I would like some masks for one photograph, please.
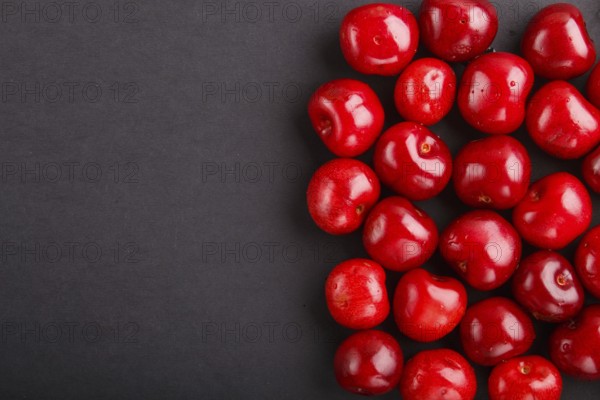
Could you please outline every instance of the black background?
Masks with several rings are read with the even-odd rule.
[[[118,2],[100,0],[63,5],[60,13],[52,2],[3,2],[0,26],[1,123],[0,276],[0,399],[176,399],[331,399],[354,398],[337,387],[331,365],[337,344],[351,332],[336,326],[324,306],[323,284],[329,271],[338,261],[364,255],[359,234],[331,238],[314,227],[305,207],[305,190],[312,171],[331,157],[313,132],[304,109],[310,93],[324,81],[341,77],[360,77],[344,63],[337,41],[337,30],[345,12],[365,2],[320,0],[236,2],[165,0]],[[497,2],[501,25],[494,47],[498,50],[517,52],[519,39],[532,13],[551,1],[507,1]],[[432,128],[456,151],[466,142],[483,136],[466,125],[454,109],[447,120]],[[531,150],[534,180],[559,169],[579,173],[579,162],[557,162],[534,147],[523,129],[515,134]],[[449,188],[440,198],[418,204],[435,217],[440,230],[465,209]],[[374,87],[387,107],[387,126],[401,121],[392,105],[394,78],[361,77]],[[420,345],[401,337],[390,318],[382,327],[399,338],[407,358],[420,349],[447,346],[459,349],[456,331],[439,343]],[[594,398],[600,396],[600,385],[565,378],[564,398]],[[600,42],[600,9],[596,0],[579,1],[593,39]],[[547,355],[546,343],[550,325],[536,324],[539,339],[530,352]],[[488,369],[479,368],[479,398],[485,398]],[[437,255],[426,268],[452,275]],[[470,302],[492,295],[470,291]],[[398,279],[398,274],[388,274],[390,292]],[[419,1],[401,3],[416,13]],[[594,224],[600,223],[600,214],[594,213]],[[571,258],[573,245],[563,252]],[[397,391],[382,398],[398,398]],[[580,89],[586,79],[575,80]]]

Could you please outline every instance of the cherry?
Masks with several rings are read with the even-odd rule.
[[[374,91],[365,83],[350,79],[340,79],[326,83],[318,88],[310,98],[308,106],[308,111],[313,127],[329,150],[339,157],[355,157],[367,151],[375,142],[382,130],[384,123],[384,112],[382,104]]]
[[[570,83],[563,81],[553,81],[543,86],[531,99],[528,105],[526,115],[526,123],[528,131],[532,139],[542,150],[555,157],[562,159],[574,159],[582,157],[593,149],[600,141],[600,111],[587,101],[579,91]]]
[[[535,338],[535,333],[532,322],[525,312],[515,303],[507,298],[499,297],[492,297],[476,303],[468,308],[464,317],[460,324],[460,334],[462,346],[467,357],[474,362],[486,366],[491,366],[525,353],[531,346]]]
[[[406,271],[420,266],[428,260],[434,253],[438,242],[438,231],[434,221],[422,210],[418,208],[405,198],[394,195],[383,200],[375,206],[366,219],[363,234],[363,243],[366,250],[372,258],[388,269],[396,271]]]
[[[577,273],[584,287],[596,298],[600,299],[600,226],[596,226],[589,231],[584,235],[575,252],[574,263]]]
[[[596,53],[593,43],[586,29],[585,22],[581,13],[578,8],[570,4],[559,3],[550,5],[539,11],[528,24],[522,39],[521,48],[523,55],[531,64],[536,74],[549,79],[560,79],[567,80],[583,74],[592,67],[595,61]]]
[[[445,260],[468,284],[477,289],[485,291],[497,288],[504,284],[511,276],[517,267],[521,256],[522,247],[519,235],[509,222],[495,212],[486,210],[476,210],[467,213],[454,220],[441,234],[439,244],[441,255]]]
[[[425,125],[434,125],[443,119],[449,112],[454,104],[456,93],[456,75],[450,66],[443,61],[433,58],[423,58],[413,62],[406,67],[397,80],[394,93],[395,105],[400,115],[407,120],[421,123]]]
[[[341,387],[350,392],[365,395],[377,395],[386,393],[392,390],[398,385],[402,371],[403,363],[403,354],[399,344],[392,336],[382,331],[375,330],[359,331],[347,338],[337,349],[334,359],[334,370],[336,378]]]
[[[491,45],[498,31],[498,19],[495,7],[487,0],[461,0],[457,1],[439,0],[423,0],[419,16],[419,24],[422,40],[427,49],[442,59],[453,62],[462,62],[470,60],[484,52]]]
[[[585,157],[582,164],[582,173],[584,180],[591,189],[596,193],[600,193],[600,146]]]
[[[600,62],[592,71],[588,79],[586,87],[586,91],[588,99],[595,107],[600,108]]]
[[[567,172],[558,172],[547,176],[532,184],[523,200],[513,209],[513,224],[524,240],[539,248],[555,250],[564,248],[587,229],[591,222],[592,208],[591,200],[586,188],[577,178]]]
[[[513,207],[525,196],[530,182],[531,170],[531,163],[529,155],[524,146],[517,140],[509,136],[502,135],[489,137],[471,142],[462,148],[456,157],[453,170],[453,181],[456,194],[464,203],[472,207],[481,208],[508,209]]]
[[[393,303],[393,314],[400,331],[408,337],[419,342],[432,342],[445,336],[457,326],[465,313],[467,302],[467,294],[463,285],[456,279],[434,275],[424,269],[418,268],[408,272],[402,276],[396,288]]]
[[[600,346],[597,345],[600,343],[600,305],[590,305],[585,308],[574,321],[565,322],[557,327],[551,335],[549,343],[550,355],[552,360],[559,369],[563,372],[581,379],[594,380],[600,379]]]
[[[487,134],[507,134],[513,132],[519,128],[525,119],[525,112],[526,100],[533,86],[534,80],[534,74],[527,61],[513,54],[500,52],[485,54],[471,62],[465,70],[459,87],[457,100],[459,109],[463,117],[470,125]]]
[[[488,382],[488,388],[490,400],[528,400],[532,399],[541,400],[560,400],[562,391],[562,378],[559,371],[551,362],[540,356],[533,355],[517,357],[495,366],[490,375]]]
[[[515,299],[537,319],[550,322],[562,322],[576,316],[583,306],[584,298],[583,288],[576,275],[575,271],[567,259],[558,253],[551,251],[538,251],[523,259],[513,278],[512,288]]]
[[[391,4],[376,3],[364,5],[353,9],[343,18],[340,31],[340,41],[341,49],[345,58],[352,68],[361,73],[382,75],[386,76],[397,75],[413,58],[417,50],[419,39],[419,32],[416,20],[412,13],[406,8]]]
[[[399,194],[413,200],[424,200],[434,197],[442,191],[450,180],[452,165],[452,155],[444,141],[422,125],[412,122],[404,122],[393,126],[384,133],[377,142],[374,157],[374,168],[381,181]]]
[[[312,177],[307,190],[307,200],[309,212],[316,224],[326,232],[336,235],[350,233],[359,228],[368,212],[377,201],[380,194],[380,185],[376,174],[365,164],[357,160],[349,159],[334,159],[321,166]]]
[[[428,399],[451,400],[471,400],[475,398],[477,385],[474,369],[465,358],[455,351],[448,349],[435,349],[420,352],[406,362],[400,382],[400,392],[403,400],[421,400]]]
[[[388,316],[390,309],[389,301],[385,284],[386,276],[384,269],[378,264],[370,260],[364,259],[351,259],[337,265],[330,273],[326,281],[325,290],[327,305],[331,315],[337,323],[351,329],[370,329],[382,323]]]

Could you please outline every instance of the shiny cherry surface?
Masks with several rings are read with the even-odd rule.
[[[530,184],[531,164],[529,154],[523,145],[512,137],[503,135],[489,137],[471,142],[462,148],[456,157],[453,168],[453,182],[456,194],[464,203],[472,207],[479,208],[506,209],[514,207],[525,195]]]
[[[423,44],[438,57],[444,60],[454,62],[462,62],[470,60],[486,51],[493,41],[498,31],[498,19],[496,9],[488,0],[462,0],[458,1],[438,0],[423,0],[419,16],[419,25]]]
[[[434,221],[422,210],[415,206],[405,197],[393,196],[383,200],[375,206],[365,221],[363,233],[363,243],[366,250],[372,258],[386,268],[396,271],[406,271],[420,266],[432,256],[437,246],[438,240],[438,231]]]
[[[530,255],[522,260],[512,280],[512,289],[515,299],[537,319],[549,322],[562,322],[576,316],[582,308],[584,303],[584,293],[583,288],[570,262],[560,254],[552,251],[540,251]]]
[[[351,67],[362,74],[374,74],[387,76],[396,75],[414,58],[419,42],[419,32],[417,22],[413,14],[407,9],[398,5],[379,3],[373,3],[354,8],[343,19],[340,31],[340,43],[343,55]]]
[[[391,335],[382,331],[375,330],[359,331],[350,336],[339,346],[334,358],[334,370],[336,378],[341,387],[350,392],[365,395],[377,395],[386,393],[392,390],[398,385],[402,371],[403,363],[403,354],[399,344]]]
[[[438,340],[452,331],[459,323],[465,312],[467,304],[467,293],[462,283],[455,279],[432,274],[424,269],[418,268],[404,274],[399,281],[395,291],[393,303],[393,314],[399,330],[408,337],[419,342],[430,342]]]
[[[382,130],[384,123],[384,112],[382,104],[374,91],[365,83],[350,79],[340,79],[326,83],[318,88],[310,98],[308,106],[308,111],[313,127],[321,139],[330,151],[339,157],[355,157],[367,151],[375,142]]]
[[[384,269],[378,264],[368,259],[351,259],[339,264],[330,272],[325,285],[326,302],[330,313],[337,323],[351,329],[368,329],[373,328],[383,322],[388,316],[390,308],[386,285],[385,286],[386,276]]]
[[[357,160],[349,159],[334,159],[321,166],[312,177],[307,190],[307,202],[309,212],[316,224],[326,232],[337,235],[349,233],[359,228],[368,212],[377,201],[380,194],[380,184],[375,172],[365,164]]]
[[[599,146],[585,157],[582,163],[582,175],[586,184],[596,193],[600,193],[600,146]]]
[[[423,400],[427,399],[448,400],[471,400],[475,398],[477,387],[476,377],[473,368],[464,357],[455,351],[448,349],[435,349],[420,352],[406,362],[400,383],[400,391],[403,400]]]
[[[555,250],[564,248],[587,229],[591,223],[592,209],[592,202],[587,190],[581,181],[571,174],[564,172],[558,172],[547,176],[537,181],[531,185],[525,197],[513,210],[513,224],[524,240],[537,247],[543,249]]]
[[[583,16],[576,6],[564,3],[548,5],[537,13],[528,24],[522,39],[521,48],[523,55],[530,63],[536,74],[549,79],[560,79],[567,80],[583,74],[591,68],[596,58],[596,53],[593,42],[588,34]]]
[[[460,326],[460,336],[464,352],[471,361],[484,366],[491,366],[525,353],[531,346],[535,338],[535,333],[532,322],[525,312],[515,303],[507,298],[499,297],[492,297],[474,304],[468,308]]]
[[[464,119],[473,127],[487,134],[506,134],[514,132],[521,126],[525,118],[526,100],[533,86],[534,80],[533,70],[525,60],[518,56],[510,53],[499,52],[485,54],[472,61],[467,67],[461,80],[457,100],[459,109]]]
[[[400,75],[396,83],[394,97],[396,108],[401,116],[406,120],[421,123],[428,126],[436,124],[444,118],[451,109],[455,101],[457,80],[454,72],[448,64],[435,58],[421,58],[408,65]]]
[[[556,328],[550,338],[549,344],[550,356],[555,365],[563,372],[581,379],[592,380],[600,380],[600,331],[600,305],[589,305],[584,309],[574,321],[566,322]]]
[[[592,71],[588,79],[586,86],[586,92],[588,100],[592,103],[595,107],[600,108],[600,62]]]
[[[517,357],[495,366],[490,375],[488,383],[489,400],[560,400],[562,391],[562,378],[558,369],[548,360],[539,356],[534,355]]]
[[[448,147],[444,141],[424,126],[414,122],[404,122],[395,125],[390,128],[380,137],[375,148],[374,159],[374,168],[381,181],[397,193],[411,200],[422,200],[432,198],[441,192],[450,181],[452,166],[452,156]]]
[[[577,273],[584,287],[596,298],[600,299],[600,226],[596,226],[588,231],[583,237],[576,250],[574,260],[574,264]]]
[[[439,246],[441,255],[457,274],[473,287],[479,290],[491,290],[499,287],[507,282],[517,267],[521,255],[522,247],[520,237],[512,225],[496,212],[485,210],[476,210],[467,213],[454,220],[440,235]]]
[[[527,107],[526,124],[529,135],[540,148],[552,156],[562,159],[574,159],[582,157],[593,149],[600,141],[600,111],[585,99],[575,86],[565,81],[553,81],[543,86],[531,99]]]

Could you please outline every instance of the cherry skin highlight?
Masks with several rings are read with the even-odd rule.
[[[574,264],[578,275],[584,287],[596,298],[600,299],[600,226],[596,226],[587,232],[583,237],[578,245],[575,253]]]

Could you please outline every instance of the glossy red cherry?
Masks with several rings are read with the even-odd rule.
[[[443,61],[433,58],[423,58],[413,62],[406,67],[397,80],[394,94],[395,104],[399,113],[405,120],[417,122],[427,125],[434,125],[447,115],[454,103],[456,95],[456,75],[450,66]]]
[[[497,288],[504,284],[511,276],[517,267],[521,256],[522,245],[518,234],[511,224],[496,212],[484,210],[475,210],[467,213],[454,220],[441,234],[439,244],[441,255],[446,261],[468,284],[477,289],[485,291]]]
[[[325,286],[325,292],[328,309],[335,321],[341,325],[351,329],[370,329],[382,323],[387,317],[390,310],[390,306],[385,283],[386,277],[384,269],[378,264],[373,261],[365,259],[352,259],[341,263],[332,270],[327,279]]]
[[[525,312],[515,303],[507,298],[499,297],[492,297],[476,303],[468,308],[460,326],[460,332],[461,342],[465,353],[470,360],[480,365],[491,366],[525,353],[531,346],[535,338],[535,333],[532,322]]]
[[[595,193],[600,193],[600,146],[599,146],[585,157],[582,164],[582,174],[585,182]]]
[[[358,332],[349,337],[339,346],[334,358],[334,370],[336,378],[341,387],[350,392],[365,395],[377,395],[389,392],[398,385],[402,371],[403,363],[403,354],[399,344],[392,336],[382,331],[370,330]]]
[[[383,266],[393,271],[406,271],[420,266],[428,260],[434,253],[438,242],[438,231],[434,221],[422,210],[415,206],[406,198],[396,196],[386,198],[375,206],[365,221],[363,236],[363,243],[369,255]]]
[[[317,89],[309,100],[308,111],[313,127],[329,150],[339,157],[355,157],[367,151],[375,142],[382,130],[384,123],[384,112],[382,104],[374,91],[365,83],[350,79],[340,79],[326,83]]]
[[[600,379],[600,338],[600,305],[590,305],[585,308],[574,321],[565,322],[557,327],[550,337],[549,346],[551,359],[558,368],[563,372],[581,379],[594,380]]]
[[[387,76],[396,75],[412,60],[417,50],[419,39],[419,32],[416,20],[412,13],[407,9],[398,5],[379,3],[362,5],[350,11],[343,19],[340,31],[340,43],[343,54],[350,66],[359,72],[366,74],[374,74]]]
[[[408,337],[419,342],[432,342],[445,336],[453,330],[459,323],[465,312],[467,304],[467,294],[465,288],[458,280],[433,274],[421,268],[417,268],[408,272],[402,276],[396,288],[393,303],[393,312],[396,323],[400,331]]]
[[[562,322],[576,316],[584,305],[584,293],[583,288],[577,277],[574,269],[566,258],[558,253],[551,251],[540,251],[530,255],[522,260],[513,278],[512,287],[514,298],[537,319],[549,322]]]
[[[351,159],[334,159],[321,166],[312,177],[307,190],[307,201],[310,214],[317,225],[326,232],[336,235],[350,233],[359,228],[368,212],[377,201],[380,194],[380,185],[377,177],[370,167],[360,161]]]
[[[440,0],[423,0],[419,16],[419,23],[422,41],[427,48],[439,58],[453,62],[462,62],[470,60],[486,51],[493,41],[498,31],[498,19],[496,10],[492,3],[486,0],[460,0],[456,1]]]
[[[524,240],[539,248],[555,250],[564,248],[589,227],[592,213],[592,203],[586,188],[577,178],[567,172],[559,172],[547,176],[532,184],[523,200],[513,209],[513,224]]]
[[[427,399],[452,400],[471,400],[475,398],[477,384],[474,370],[467,360],[458,353],[449,349],[435,349],[420,352],[406,362],[400,383],[400,392],[403,400],[423,400]]]
[[[577,273],[584,287],[596,298],[600,299],[600,226],[596,226],[589,231],[584,235],[575,252],[574,264]]]
[[[534,81],[534,74],[527,61],[513,54],[499,52],[485,54],[471,62],[467,67],[463,75],[458,92],[457,100],[459,109],[465,120],[473,127],[487,134],[507,134],[513,132],[519,128],[525,119],[525,112],[526,100],[532,88]]]
[[[533,355],[517,357],[495,366],[490,375],[488,382],[489,400],[560,400],[562,391],[562,378],[559,371],[551,362],[540,356]]]
[[[464,203],[472,207],[479,208],[507,209],[515,206],[525,195],[529,186],[531,173],[531,162],[527,150],[519,141],[509,136],[494,136],[472,142],[463,147],[456,157],[453,169],[453,182],[456,194]]]
[[[594,45],[587,31],[582,14],[576,6],[570,4],[561,3],[550,5],[542,9],[531,19],[524,33],[521,45],[521,49],[524,56],[530,63],[536,74],[549,79],[560,79],[567,80],[583,74],[591,68],[596,58]]]
[[[586,87],[586,92],[588,100],[592,103],[595,107],[600,108],[600,62],[592,71],[588,79]]]
[[[398,193],[412,200],[422,200],[432,198],[441,192],[450,181],[452,166],[452,156],[448,147],[443,140],[422,125],[412,122],[404,122],[393,126],[384,133],[377,143],[374,156],[374,168],[381,181]]]
[[[574,159],[582,157],[593,149],[600,141],[600,111],[587,101],[575,87],[566,81],[553,81],[543,86],[531,99],[527,107],[526,122],[528,131],[532,139],[542,150],[555,157],[562,159]]]

